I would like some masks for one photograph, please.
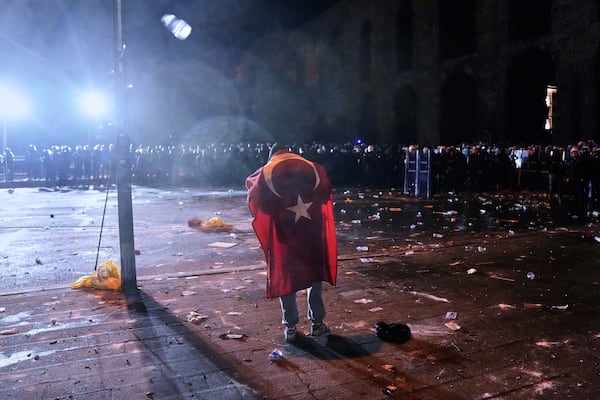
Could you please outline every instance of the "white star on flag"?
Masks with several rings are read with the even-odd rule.
[[[310,202],[304,203],[300,195],[298,195],[297,204],[293,206],[289,207],[287,207],[287,210],[289,210],[295,213],[295,221],[293,222],[297,222],[300,218],[300,217],[304,217],[310,220],[311,218],[310,213],[309,215],[308,210],[313,203],[314,202]]]

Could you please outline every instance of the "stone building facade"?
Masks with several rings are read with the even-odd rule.
[[[305,141],[326,138],[337,141],[361,139],[371,143],[430,144],[434,145],[483,142],[513,144],[569,144],[585,138],[600,141],[600,1],[590,0],[341,0],[318,17],[293,32],[285,32],[265,38],[245,65],[253,78],[239,81],[245,86],[249,116],[266,121],[271,117],[269,130],[285,132],[283,140]]]

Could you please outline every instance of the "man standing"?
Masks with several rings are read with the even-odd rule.
[[[283,316],[282,321],[285,327],[284,334],[287,343],[296,340],[296,328],[299,318],[295,292],[307,288],[308,317],[311,322],[311,336],[319,336],[329,332],[328,326],[324,323],[325,309],[322,297],[322,281],[335,285],[337,274],[337,245],[333,213],[331,184],[324,167],[289,151],[275,143],[271,149],[268,162],[245,180],[248,191],[248,204],[250,212],[254,218],[252,225],[264,252],[267,264],[267,298],[279,297]]]

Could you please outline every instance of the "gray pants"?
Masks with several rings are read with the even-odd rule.
[[[323,320],[325,316],[325,309],[322,297],[322,281],[314,282],[311,287],[307,288],[308,319],[314,324],[320,324]],[[286,327],[293,328],[299,323],[299,317],[296,299],[296,291],[287,295],[280,297],[280,302],[283,316],[282,322]]]

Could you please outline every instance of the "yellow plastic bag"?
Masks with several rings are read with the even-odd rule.
[[[109,289],[107,290],[120,290],[121,286],[121,278],[120,269],[116,263],[112,260],[108,260],[99,265],[98,267],[91,275],[82,277],[75,282],[71,284],[71,288],[75,289],[82,288]]]

